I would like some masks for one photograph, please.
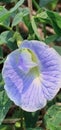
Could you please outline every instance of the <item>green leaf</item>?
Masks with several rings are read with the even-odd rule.
[[[9,11],[7,9],[6,10],[4,6],[0,6],[0,23],[1,23],[9,17],[10,15]]]
[[[46,6],[47,4],[53,1],[54,0],[39,0],[39,4],[42,8],[42,6]]]
[[[23,13],[23,17],[29,14],[30,13],[29,8],[25,7],[26,8],[19,8],[19,12],[22,12]]]
[[[44,42],[45,40],[45,43],[49,44],[57,39],[58,36],[55,34],[50,36],[49,36],[46,38],[45,38]]]
[[[24,111],[23,114],[25,120],[25,124],[27,128],[29,127],[32,128],[30,127],[35,127],[36,123],[37,122],[40,111],[34,112],[33,113],[27,112]]]
[[[60,0],[53,0],[53,1],[47,4],[47,7],[51,10],[55,10],[58,2]]]
[[[61,56],[61,46],[53,46],[53,47]]]
[[[41,23],[45,24],[44,23],[46,24],[47,22],[49,25],[50,19],[48,16],[47,11],[43,11],[43,12],[36,14],[35,17],[37,20],[38,22],[38,19]]]
[[[12,36],[13,35],[12,32],[8,31],[3,31],[5,32],[1,33],[0,38],[0,45],[7,43],[8,43],[8,41]]]
[[[59,13],[47,10],[47,12],[48,16],[52,19],[51,20],[55,21],[58,27],[61,28],[61,15],[59,15]]]
[[[23,10],[23,17],[29,14],[30,13],[29,8],[22,8]]]
[[[0,49],[0,58],[3,57],[3,51],[1,46]]]
[[[4,89],[4,82],[2,78],[2,74],[0,72],[0,91],[3,91]]]
[[[29,9],[27,8],[19,8],[19,13],[16,14],[13,20],[12,27],[17,25],[18,23],[23,21],[23,17],[24,17],[29,14]]]
[[[13,32],[9,31],[3,31],[5,32],[1,33],[0,38],[0,45],[5,44],[12,50],[18,49],[17,48],[16,38],[15,40],[14,37],[12,36],[14,36]],[[4,58],[3,61],[1,62],[4,62]]]
[[[44,120],[45,118],[46,127],[47,129],[52,130],[61,130],[61,105],[52,105],[54,106],[50,107],[45,115]]]
[[[0,130],[10,130],[13,128],[10,129],[10,125],[2,125],[4,124],[0,125]]]
[[[16,31],[13,36],[13,40],[14,38],[16,42],[18,47],[20,47],[21,42],[22,44],[23,39],[19,32]]]
[[[48,17],[50,18],[51,22],[52,25],[54,29],[57,34],[57,35],[61,36],[61,17],[58,13],[51,11],[47,10]]]
[[[58,93],[57,95],[57,99],[60,103],[61,101],[61,93]]]
[[[17,10],[19,7],[20,6],[23,4],[24,0],[19,0],[21,1],[18,1],[16,5],[11,9],[10,10],[9,12],[11,13]]]
[[[13,0],[0,0],[0,2],[7,3],[9,3]]]
[[[34,32],[38,39],[41,40],[41,38],[38,32],[37,27],[33,16],[31,19],[31,24]]]
[[[6,58],[1,58],[0,63],[0,64],[4,63],[5,59]]]
[[[43,12],[37,14],[36,17],[37,18],[38,17],[42,19],[47,19],[48,17],[47,13],[45,12],[47,11],[43,11]]]
[[[54,15],[55,20],[54,18],[54,20],[59,28],[61,28],[61,15],[58,14],[60,13],[54,12],[50,12],[50,14]]]
[[[12,50],[14,50],[18,48],[17,43],[13,37],[12,36],[9,40],[8,38],[7,46]]]
[[[0,126],[3,121],[8,111],[12,104],[12,103],[8,98],[5,92],[6,91],[0,91]]]
[[[22,22],[23,18],[23,13],[21,12],[19,13],[17,13],[13,20],[12,25],[12,27],[15,26],[20,22]]]

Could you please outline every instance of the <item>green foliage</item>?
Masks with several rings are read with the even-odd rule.
[[[17,25],[19,22],[23,22],[23,17],[24,17],[29,14],[29,12],[28,8],[25,8],[25,11],[24,9],[20,9],[19,11],[20,12],[16,14],[14,18],[12,23],[12,27]]]
[[[8,3],[12,1],[10,0],[0,0],[0,2]]]
[[[53,46],[53,47],[61,56],[61,45],[60,47],[58,46]]]
[[[55,32],[58,36],[61,36],[61,17],[58,13],[48,10],[46,10],[42,12],[37,14],[35,17],[37,19],[39,19],[39,21],[46,24],[50,24],[50,26],[52,26]]]
[[[57,4],[58,0],[39,0],[39,3],[41,7],[45,7],[45,6],[50,9],[55,9],[55,8]]]
[[[5,92],[6,91],[0,91],[0,126],[2,122],[6,115],[8,111],[11,106],[12,103],[8,98]]]
[[[56,34],[61,36],[61,17],[58,13],[47,10],[47,14],[50,19],[50,20],[55,32],[58,33]]]
[[[29,127],[31,128],[32,126],[32,128],[35,127],[36,123],[38,119],[38,117],[40,112],[38,111],[33,113],[28,112],[24,112],[23,115],[24,115],[26,127],[30,128]]]
[[[2,78],[2,74],[0,72],[0,92],[4,90],[4,82]]]
[[[11,31],[5,31],[1,33],[0,38],[0,45],[8,43],[9,40],[12,36],[13,35]]]
[[[19,7],[20,6],[23,4],[24,0],[19,0],[16,4],[9,12],[11,13],[17,10]]]
[[[22,12],[18,13],[17,14],[14,18],[13,20],[12,27],[18,24],[18,23],[23,21],[22,18],[23,20],[23,16]]]
[[[40,6],[42,6],[40,7],[45,6],[49,3],[53,1],[54,0],[39,0]]]
[[[31,113],[33,112],[28,112],[22,111],[22,110],[18,108],[19,109],[16,109],[12,117],[13,118],[19,118],[23,117],[24,121],[23,119],[23,126],[25,126],[27,128],[34,128],[38,119],[39,113],[40,115],[40,111],[35,112]],[[21,126],[21,122],[17,122],[20,124]],[[16,124],[15,123],[15,125],[16,125]]]
[[[49,36],[45,38],[45,43],[48,44],[49,44],[56,40],[58,36],[55,34],[50,36]]]
[[[44,118],[45,119],[46,127],[47,129],[52,130],[61,130],[61,106],[59,105],[54,105],[50,107],[47,112]]]
[[[27,128],[29,129],[25,129],[28,130],[44,130],[41,128]]]
[[[36,24],[34,18],[32,16],[31,20],[31,24],[34,32],[38,39],[41,40],[40,35],[38,33]]]
[[[0,58],[3,57],[3,52],[1,46],[0,49]]]
[[[9,12],[4,6],[0,6],[0,23],[4,22],[9,16]]]

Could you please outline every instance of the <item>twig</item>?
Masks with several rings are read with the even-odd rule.
[[[21,121],[21,118],[16,118],[18,119],[4,119],[3,124],[7,125],[11,124],[15,124],[17,121]]]
[[[46,26],[46,30],[52,34],[55,34],[54,30],[53,29],[53,28]]]
[[[46,30],[52,34],[56,34],[55,33],[52,27],[46,26]],[[43,28],[43,25],[41,24],[38,26],[41,28]]]
[[[28,7],[30,11],[30,20],[32,16],[32,9],[33,11],[32,6],[32,0],[28,0]]]

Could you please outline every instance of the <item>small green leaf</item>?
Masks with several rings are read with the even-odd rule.
[[[49,35],[46,39],[45,37],[45,43],[49,44],[57,39],[58,36],[55,34],[50,36]]]
[[[14,38],[16,42],[18,47],[20,47],[21,42],[22,44],[23,39],[19,32],[16,31],[13,36],[13,40]]]
[[[13,34],[9,31],[3,31],[5,32],[1,33],[0,38],[0,45],[7,43],[8,43],[9,38],[11,38]]]
[[[47,4],[47,7],[51,10],[55,10],[58,2],[60,0],[53,0],[53,1]]]
[[[38,32],[37,27],[33,16],[31,19],[31,24],[34,32],[38,39],[41,40],[41,38]]]
[[[15,26],[20,22],[22,22],[23,17],[23,13],[21,12],[19,13],[17,13],[13,20],[12,27]]]
[[[47,10],[48,17],[49,17],[52,25],[54,29],[57,34],[57,35],[61,36],[61,17],[58,13],[51,11]]]
[[[6,91],[0,91],[0,126],[5,117],[8,111],[12,104],[12,103],[8,98],[5,92]]]
[[[61,15],[58,15],[60,14],[56,12],[52,12],[55,18],[56,19],[54,19],[57,24],[60,29],[61,27]]]
[[[1,46],[0,49],[0,58],[3,57],[3,51]]]
[[[4,89],[4,82],[2,78],[2,74],[0,72],[0,91],[3,91]]]
[[[46,11],[44,11],[42,12],[37,14],[36,17],[37,19],[37,17],[43,19],[48,19],[48,15],[47,15]]]
[[[29,12],[30,12],[28,8],[22,8],[23,12],[23,17],[29,14]]]
[[[38,13],[39,14],[35,15],[35,19],[36,17],[37,21],[39,21],[44,24],[45,22],[45,24],[48,23],[49,25],[50,19],[47,14],[47,11],[42,11],[44,12]]]
[[[0,61],[0,64],[4,63],[5,59],[6,58],[2,58]]]
[[[53,46],[53,47],[61,56],[61,46]]]
[[[18,1],[16,5],[11,9],[10,10],[9,12],[11,13],[17,10],[19,7],[20,6],[23,4],[24,0],[19,0],[21,1]]]
[[[30,127],[35,127],[36,123],[37,122],[40,111],[34,112],[33,113],[27,112],[24,111],[23,113],[25,121],[25,124],[27,128],[29,127],[32,128]]]
[[[18,11],[23,13],[23,17],[29,14],[30,13],[29,8],[25,7],[26,8],[21,8],[21,7],[17,10],[20,10]]]
[[[47,129],[52,130],[61,130],[61,105],[52,105],[54,106],[50,107],[45,115],[44,120],[45,118],[46,127]]]
[[[17,45],[16,40],[13,36],[14,36],[14,33],[10,31],[3,31],[5,32],[1,33],[0,38],[0,45],[5,44],[12,50],[13,50],[17,49]],[[3,63],[5,59],[3,59],[2,61]]]
[[[44,6],[45,6],[49,3],[53,1],[54,0],[38,0],[40,1],[39,4],[41,7]]]
[[[58,93],[57,95],[57,99],[60,103],[61,101],[61,93]]]
[[[9,11],[3,6],[0,6],[0,23],[1,23],[7,19],[10,15]]]

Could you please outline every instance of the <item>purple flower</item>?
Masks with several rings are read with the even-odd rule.
[[[8,96],[15,104],[19,106],[23,109],[27,111],[32,112],[40,109],[44,107],[49,100],[53,99],[59,90],[61,86],[61,58],[59,54],[52,48],[49,48],[49,46],[45,45],[45,43],[34,40],[29,41],[25,40],[21,45],[20,48],[14,51],[10,54],[8,56],[4,64],[2,72],[3,77],[5,84],[4,88],[5,88],[6,91]]]

